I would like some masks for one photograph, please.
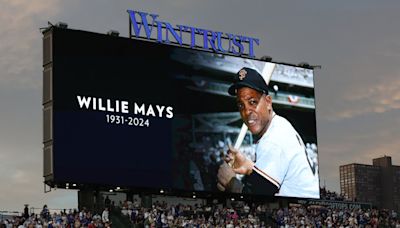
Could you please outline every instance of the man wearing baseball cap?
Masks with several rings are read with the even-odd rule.
[[[256,70],[249,68],[242,68],[236,75],[235,81],[230,87],[228,91],[229,95],[236,96],[236,103],[242,119],[256,139],[256,161],[254,162],[247,158],[239,151],[232,147],[230,147],[225,163],[220,166],[218,173],[218,189],[239,193],[247,193],[263,195],[273,195],[295,197],[319,198],[319,182],[318,175],[308,160],[304,144],[300,136],[289,122],[284,118],[274,113],[272,106],[272,98],[268,94],[268,86],[264,79]],[[235,178],[236,174],[245,174],[245,179],[244,184]],[[232,162],[232,168],[227,164]]]

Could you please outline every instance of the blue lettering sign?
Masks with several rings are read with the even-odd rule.
[[[159,15],[137,11],[127,10],[130,20],[130,37],[134,36],[137,37],[151,39],[152,37],[153,28],[157,26],[157,42],[166,43],[174,42],[180,45],[180,46],[187,45],[193,48],[199,47],[203,49],[210,50],[217,53],[227,53],[240,56],[241,55],[246,55],[246,49],[248,56],[253,58],[255,57],[254,46],[260,44],[260,39],[255,38],[213,31],[207,29],[197,28],[190,26],[182,25],[172,26],[170,23],[157,20]],[[190,38],[189,40],[184,40],[183,33],[188,33]],[[223,40],[227,40],[228,48],[223,48]],[[144,36],[140,34],[144,30]],[[131,31],[133,27],[133,34]],[[196,43],[197,40],[200,43]]]

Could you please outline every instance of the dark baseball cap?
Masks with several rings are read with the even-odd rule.
[[[237,89],[244,87],[248,87],[258,91],[265,94],[268,94],[268,86],[263,77],[255,70],[250,68],[244,67],[236,74],[234,84],[229,87],[228,92],[228,93],[233,96],[237,94]]]

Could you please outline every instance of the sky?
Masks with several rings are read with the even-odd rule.
[[[323,67],[315,72],[316,113],[321,184],[339,193],[339,166],[350,163],[372,164],[372,159],[386,155],[391,157],[394,164],[400,165],[400,58],[400,30],[398,24],[400,20],[400,2],[387,0],[375,1],[369,0],[337,1],[304,0],[294,2],[261,0],[242,1],[236,0],[186,0],[148,0],[144,1],[132,0],[111,1],[103,0],[68,1],[54,0],[0,0],[0,191],[0,210],[21,211],[25,203],[37,209],[46,204],[51,208],[77,208],[77,192],[58,189],[45,194],[42,173],[43,168],[42,135],[42,38],[39,28],[47,26],[47,22],[66,22],[70,28],[105,33],[111,29],[119,31],[125,38],[128,33],[128,9],[158,14],[162,20],[174,25],[180,24],[260,38],[260,45],[254,50],[257,57],[268,55],[275,61],[294,63],[306,62]]]

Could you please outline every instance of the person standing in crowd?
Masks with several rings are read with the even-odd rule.
[[[106,206],[104,210],[103,210],[101,218],[103,223],[108,223],[109,221],[109,208],[107,207]]]
[[[105,207],[110,208],[111,204],[111,200],[110,200],[108,195],[107,195],[104,201]]]
[[[26,204],[24,206],[24,218],[27,219],[29,218],[29,211],[28,206],[30,205]]]

